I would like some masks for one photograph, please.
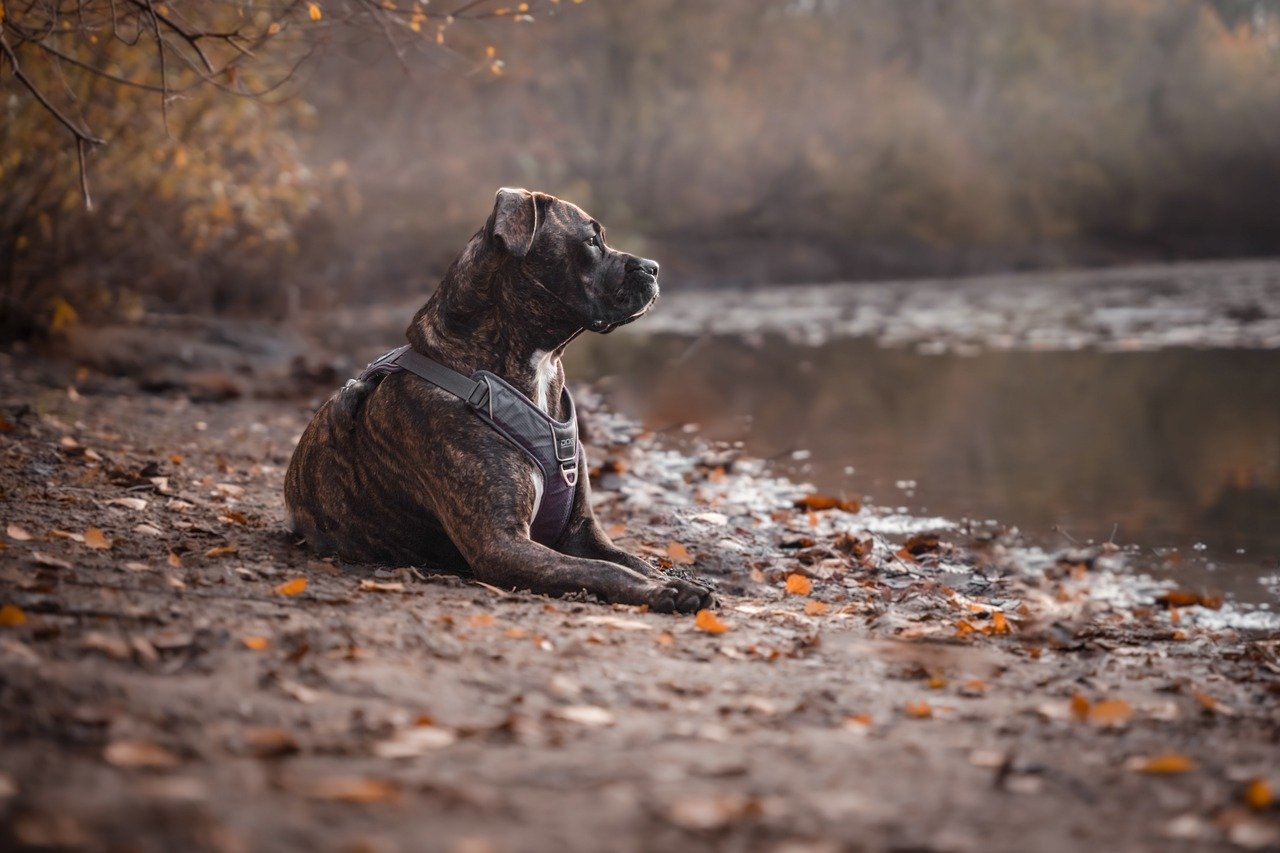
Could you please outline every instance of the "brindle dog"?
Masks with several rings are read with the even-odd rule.
[[[667,575],[613,545],[592,514],[587,472],[581,455],[569,524],[553,550],[529,539],[541,472],[524,453],[479,418],[464,401],[414,375],[401,372],[380,381],[351,382],[319,408],[295,450],[285,480],[285,494],[291,525],[315,550],[352,562],[423,566],[470,575],[489,584],[555,595],[585,591],[607,602],[646,605],[658,612],[691,612],[714,605],[713,595],[703,584]],[[608,248],[601,225],[576,206],[542,193],[502,188],[487,223],[471,239],[406,331],[412,349],[468,377],[479,368],[498,374],[554,418],[563,419],[561,354],[582,330],[608,332],[643,315],[658,297],[658,263]]]

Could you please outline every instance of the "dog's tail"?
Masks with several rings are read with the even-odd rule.
[[[377,380],[365,380],[351,379],[333,396],[330,410],[333,424],[337,429],[348,431],[354,429],[361,408],[368,397],[378,385]]]

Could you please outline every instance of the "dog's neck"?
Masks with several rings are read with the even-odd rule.
[[[464,251],[423,307],[417,313],[405,334],[411,346],[465,376],[483,368],[501,377],[554,417],[561,417],[561,392],[565,381],[561,358],[565,348],[580,330],[551,306],[541,305],[539,300],[526,301],[533,288],[517,288],[522,298],[516,299],[509,288],[495,287],[496,266],[462,263],[471,252]]]

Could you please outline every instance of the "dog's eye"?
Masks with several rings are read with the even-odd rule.
[[[599,239],[597,235],[593,235],[586,241],[589,246],[595,248],[601,248]]]

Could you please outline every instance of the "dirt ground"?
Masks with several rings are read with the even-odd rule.
[[[937,532],[856,502],[820,501],[728,447],[672,445],[608,414],[589,392],[580,393],[600,517],[620,544],[719,585],[722,609],[694,619],[492,588],[418,568],[349,567],[313,559],[284,532],[280,482],[293,444],[320,395],[342,378],[305,361],[254,371],[119,376],[99,345],[96,359],[49,360],[20,352],[0,357],[0,848],[135,850],[776,850],[1169,850],[1280,849],[1280,640],[1268,628],[1234,624],[1204,591],[1164,590],[1164,600],[1119,573],[1125,556],[1106,549],[1039,555],[997,530]]]

